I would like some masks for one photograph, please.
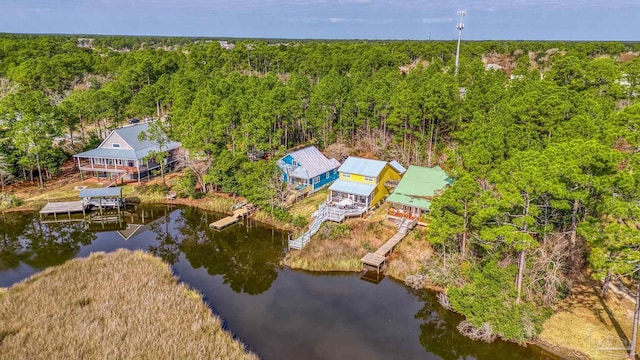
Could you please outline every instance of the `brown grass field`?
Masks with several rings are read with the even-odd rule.
[[[631,336],[634,305],[630,301],[610,292],[606,299],[602,297],[598,283],[586,277],[572,287],[572,295],[560,303],[554,315],[544,323],[543,330],[538,338],[544,344],[553,346],[560,346],[566,349],[574,350],[575,357],[587,357],[594,360],[615,359],[627,359],[627,354],[624,349]],[[640,349],[640,341],[638,341],[637,349]]]
[[[198,293],[181,284],[172,275],[169,267],[159,259],[140,251],[132,252],[121,250],[110,254],[96,253],[85,259],[74,259],[60,266],[50,268],[22,282],[0,292],[0,358],[7,359],[256,359],[259,357],[246,351],[243,345],[222,329],[221,320],[212,313]]]

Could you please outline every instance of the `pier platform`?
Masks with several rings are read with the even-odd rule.
[[[209,225],[211,229],[218,230],[222,230],[236,223],[249,216],[251,212],[251,208],[247,206],[242,207],[233,211],[232,215],[226,217],[222,219],[218,220],[214,222]]]
[[[400,224],[397,232],[386,242],[373,253],[367,253],[361,260],[364,266],[374,269],[379,273],[387,259],[387,255],[392,252],[395,247],[406,235],[409,229],[411,229],[415,226],[417,219],[412,220],[405,220]]]
[[[45,216],[51,214],[57,219],[57,214],[67,214],[70,219],[72,213],[84,212],[85,207],[82,201],[67,201],[65,202],[50,202],[46,204],[44,208],[40,210],[40,217]]]

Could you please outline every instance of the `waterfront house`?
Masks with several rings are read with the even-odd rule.
[[[425,225],[421,217],[430,209],[431,201],[453,183],[453,180],[438,166],[431,168],[411,165],[408,169],[393,192],[386,200],[391,206],[388,212],[388,219],[395,221],[399,221],[405,218],[411,220],[417,219],[417,223],[421,225]]]
[[[315,146],[310,146],[292,152],[278,160],[277,163],[282,173],[283,178],[286,183],[291,185],[297,192],[308,194],[313,193],[322,188],[327,186],[338,178],[338,173],[337,169],[341,164],[335,159],[325,157]]]
[[[113,130],[97,148],[74,155],[82,178],[87,173],[92,174],[98,178],[103,177],[115,182],[121,180],[138,181],[149,175],[150,171],[160,168],[160,164],[148,156],[153,152],[167,151],[168,155],[164,160],[166,168],[170,169],[175,165],[181,144],[167,139],[166,145],[159,149],[158,143],[147,140],[141,142],[138,138],[140,133],[148,131],[149,123],[141,123]]]
[[[392,188],[392,184],[400,179],[406,170],[395,160],[390,162],[354,157],[348,157],[338,170],[339,174],[339,178],[330,187],[330,197],[329,202],[335,206],[342,207],[354,207],[363,209],[366,211],[377,205],[379,202],[388,196]]]

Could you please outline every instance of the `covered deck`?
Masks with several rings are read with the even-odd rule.
[[[124,159],[114,158],[92,157],[88,157],[78,154],[76,156],[78,169],[80,170],[81,178],[84,178],[84,173],[88,172],[99,178],[102,176],[111,180],[114,176],[120,178],[130,174],[130,180],[135,180],[139,181],[150,170],[158,169],[160,165],[152,161],[144,161],[141,159]]]
[[[416,221],[418,225],[426,226],[426,222],[424,221],[423,216],[427,211],[427,209],[416,207],[407,206],[400,204],[394,204],[387,210],[387,219],[396,223],[401,223],[403,220]]]
[[[107,178],[111,180],[115,177],[116,181],[128,176],[131,181],[141,181],[141,179],[149,175],[151,170],[155,170],[160,168],[161,164],[151,159],[146,159],[132,150],[126,150],[106,149],[100,148],[74,155],[82,180],[85,173],[92,174],[98,178],[103,177]],[[169,150],[169,155],[165,160],[165,166],[168,170],[173,167],[177,161],[177,149]]]
[[[329,188],[330,192],[328,205],[332,207],[337,207],[343,209],[350,209],[361,208],[368,209],[371,203],[376,186],[372,184],[359,183],[338,179]]]

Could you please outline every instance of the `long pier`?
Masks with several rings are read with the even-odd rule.
[[[392,252],[395,247],[406,235],[409,229],[413,228],[417,222],[417,218],[411,221],[407,220],[403,220],[399,226],[395,235],[393,236],[373,253],[366,254],[361,260],[364,265],[376,269],[379,274],[387,259],[387,256]]]
[[[239,209],[234,210],[232,215],[226,217],[222,219],[218,220],[214,222],[209,225],[211,229],[217,230],[221,230],[238,222],[245,218],[250,214],[251,210],[246,206]]]

